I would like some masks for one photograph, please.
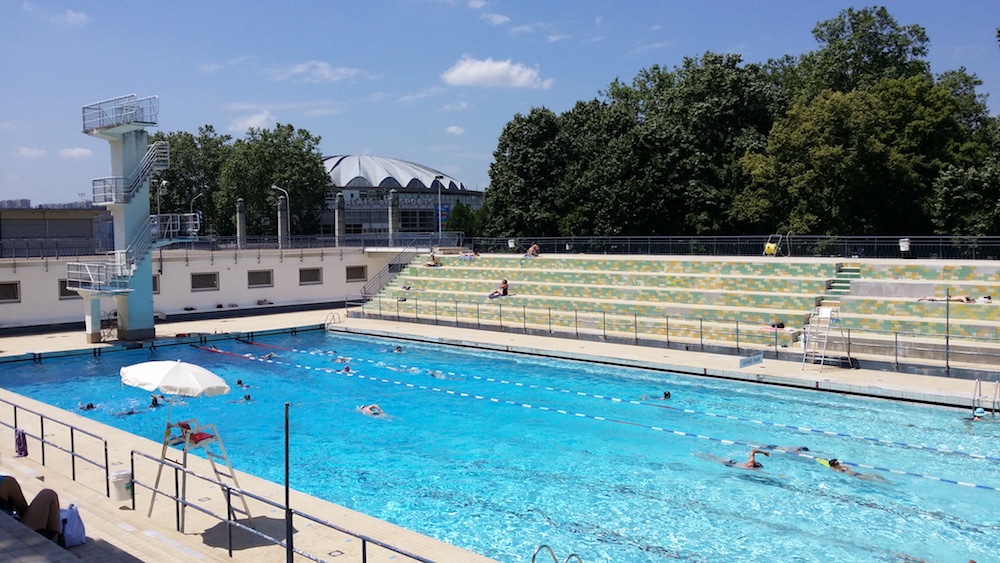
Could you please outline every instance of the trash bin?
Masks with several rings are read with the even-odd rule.
[[[509,249],[513,249],[516,248],[516,239],[508,239],[507,243]]]
[[[132,496],[132,475],[130,471],[126,470],[112,472],[109,476],[111,495],[112,500],[119,501],[131,500]]]
[[[910,242],[911,242],[909,238],[903,238],[899,240],[899,248],[901,252],[905,253],[910,251]]]

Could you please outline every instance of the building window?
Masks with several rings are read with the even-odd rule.
[[[217,271],[212,273],[191,273],[191,291],[219,291],[219,275]]]
[[[152,278],[152,294],[160,294],[160,277],[158,274],[154,274]]]
[[[20,302],[20,293],[19,282],[0,282],[0,303]]]
[[[322,284],[322,268],[299,268],[299,285],[307,285]]]
[[[76,292],[67,288],[67,280],[65,279],[58,280],[59,288],[59,300],[76,299],[82,299],[82,296]]]
[[[363,282],[367,281],[367,266],[346,266],[346,282]]]
[[[262,270],[258,271],[248,271],[248,288],[269,287],[273,287],[273,270]]]

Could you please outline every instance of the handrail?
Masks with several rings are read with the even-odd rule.
[[[543,549],[547,550],[553,561],[553,563],[559,563],[553,551],[550,546],[543,544],[538,547],[535,551],[531,559],[531,563],[536,563],[536,557]]]
[[[384,288],[392,278],[402,270],[418,253],[416,250],[415,240],[411,240],[407,247],[391,259],[387,265],[362,287],[361,293],[363,297],[368,298],[375,295]]]
[[[40,436],[24,431],[25,435],[38,441],[41,445],[41,465],[46,467],[45,445],[50,446],[70,455],[71,463],[71,479],[76,482],[76,459],[78,458],[100,469],[104,469],[105,475],[105,495],[110,497],[110,478],[107,439],[86,430],[16,404],[0,397],[0,402],[13,407],[13,424],[8,424],[5,420],[0,420],[0,424],[12,430],[23,430],[19,427],[17,419],[19,410],[39,417]],[[103,442],[104,459],[103,466],[99,461],[95,461],[77,452],[75,446],[75,433],[80,433]],[[46,419],[50,421],[68,428],[70,432],[70,445],[68,449],[46,438],[44,428]]]
[[[171,499],[177,504],[177,530],[181,532],[180,506],[189,507],[224,522],[229,526],[240,528],[276,545],[286,547],[295,553],[313,561],[322,562],[323,560],[297,548],[288,546],[287,541],[269,536],[230,517],[231,493],[240,494],[272,507],[286,512],[286,518],[297,515],[335,531],[351,536],[362,541],[362,563],[367,561],[366,548],[369,543],[421,563],[436,563],[432,560],[425,558],[359,532],[355,532],[304,512],[289,508],[282,504],[243,489],[233,487],[226,483],[199,473],[167,459],[158,458],[144,452],[131,450],[131,465],[133,478],[132,499],[132,509],[135,510],[135,487],[138,486]],[[179,472],[219,486],[225,491],[227,502],[227,516],[223,517],[195,503],[179,497],[179,492],[172,495],[136,478],[135,461],[136,456],[173,469],[175,474],[175,488],[180,481],[178,477]],[[228,540],[229,554],[232,558],[232,538],[230,533]],[[291,529],[290,522],[285,529]]]
[[[101,129],[119,126],[136,122],[155,125],[157,121],[158,111],[158,98],[154,96],[139,98],[134,94],[130,94],[97,102],[83,106],[82,113],[83,132],[87,133]]]
[[[417,322],[447,323],[484,329],[515,330],[529,330],[529,326],[556,335],[578,338],[595,337],[641,345],[694,348],[722,353],[741,353],[744,349],[769,350],[775,359],[790,351],[791,339],[798,335],[793,331],[760,331],[761,322],[745,318],[731,320],[676,316],[651,316],[634,313],[617,313],[600,309],[530,307],[526,304],[487,303],[454,299],[420,298],[416,295],[408,295],[404,303],[395,297],[378,295],[361,305],[361,315]],[[882,357],[899,368],[901,358],[910,359],[905,365],[929,366],[928,352],[943,354],[952,361],[962,356],[980,359],[960,361],[988,366],[1000,363],[1000,338],[962,337],[963,341],[971,343],[991,343],[993,347],[978,345],[963,351],[957,347],[956,338],[951,337],[951,346],[943,348],[944,335],[866,330],[862,333],[876,337],[869,340],[856,337],[850,329],[845,329],[845,349],[829,351],[832,358],[853,358],[867,353],[856,351],[862,345],[876,351],[869,354]],[[899,335],[915,339],[901,345]],[[802,312],[803,321],[809,313]]]
[[[169,141],[156,141],[150,145],[139,164],[132,172],[127,179],[120,177],[105,177],[92,180],[93,203],[97,204],[112,203],[129,203],[135,194],[156,171],[165,169],[169,167]]]

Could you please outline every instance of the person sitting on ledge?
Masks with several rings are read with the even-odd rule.
[[[29,504],[26,500],[18,482],[13,476],[2,476],[0,480],[0,509],[18,518],[22,524],[48,538],[58,542],[61,531],[61,527],[59,501],[57,493],[51,489],[42,489]]]
[[[437,257],[434,253],[431,253],[428,261],[423,264],[424,267],[439,267],[440,265],[439,259]]]

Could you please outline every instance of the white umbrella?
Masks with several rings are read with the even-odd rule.
[[[123,384],[140,388],[150,392],[159,390],[161,393],[191,397],[222,395],[229,393],[231,387],[220,377],[199,365],[178,361],[152,361],[121,367],[120,373]]]

